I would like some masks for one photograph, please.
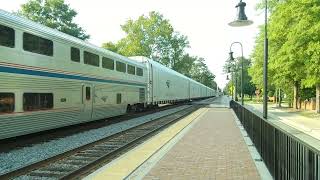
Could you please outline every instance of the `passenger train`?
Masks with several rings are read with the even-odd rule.
[[[215,96],[215,91],[150,59],[143,57],[125,57],[63,33],[7,12],[0,9],[0,139],[4,139],[56,128],[87,122],[124,114],[129,110],[167,103],[171,103]]]

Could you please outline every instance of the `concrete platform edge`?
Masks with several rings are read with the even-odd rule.
[[[121,156],[115,160],[99,169],[85,178],[83,179],[103,179],[107,178],[116,179],[124,179],[130,176],[134,172],[151,157],[155,154],[178,134],[187,127],[193,122],[203,115],[208,109],[206,108],[202,108],[189,115],[178,122],[174,124],[142,144],[133,149],[129,152]],[[150,150],[150,146],[152,147],[153,150]],[[163,143],[160,146],[159,143]]]
[[[240,131],[245,142],[249,151],[253,161],[255,165],[262,180],[271,180],[273,179],[270,173],[257,150],[251,140],[246,131],[242,125],[240,121],[234,112],[233,110],[232,113],[236,122],[238,127],[239,127]]]
[[[165,156],[167,152],[169,152],[176,143],[184,137],[184,135],[188,133],[191,129],[200,119],[200,117],[207,111],[204,111],[197,117],[188,125],[181,130],[178,134],[170,140],[156,152],[148,159],[142,164],[134,171],[125,178],[126,179],[143,179],[143,178],[161,159],[161,158]]]

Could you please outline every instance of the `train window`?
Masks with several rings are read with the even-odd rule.
[[[128,65],[127,69],[128,67],[127,71],[128,69],[128,74],[136,75],[135,74],[135,66],[129,65]]]
[[[99,67],[99,55],[94,54],[86,51],[84,51],[84,63],[90,65]]]
[[[118,62],[117,60],[116,65],[116,70],[120,72],[124,72],[125,74],[126,70],[126,64],[121,62]]]
[[[24,33],[23,36],[23,49],[26,51],[49,56],[53,56],[53,41],[37,36],[28,33]]]
[[[71,47],[71,60],[75,62],[80,62],[80,50],[77,48]]]
[[[102,67],[107,69],[114,70],[114,60],[104,57],[102,59]]]
[[[90,101],[89,100],[91,99],[91,88],[90,87],[86,87],[86,100]]]
[[[4,93],[0,92],[0,114],[3,113],[12,113],[14,111],[15,105],[15,97],[13,93]]]
[[[141,68],[137,68],[137,75],[139,76],[143,76],[143,69]]]
[[[15,33],[14,29],[11,28],[6,26],[0,25],[0,44],[1,46],[5,46],[8,47],[13,48],[15,44]]]
[[[117,95],[116,102],[117,100],[117,104],[121,104],[122,99],[121,94],[122,93],[118,93]]]
[[[53,107],[53,94],[51,93],[24,93],[23,96],[23,107],[24,111],[45,110],[54,108]]]

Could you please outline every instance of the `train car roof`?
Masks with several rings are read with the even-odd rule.
[[[133,64],[140,66],[144,66],[144,64],[132,60],[126,57],[113,52],[103,48],[97,46],[67,34],[51,28],[40,24],[23,17],[10,13],[4,10],[0,9],[0,22],[12,27],[13,28],[19,28],[23,30],[24,31],[41,35],[47,37],[49,36],[52,40],[58,40],[73,44],[79,46],[83,48],[87,48],[97,53],[101,53],[106,55],[107,57],[114,58]]]

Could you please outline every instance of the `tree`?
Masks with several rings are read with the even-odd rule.
[[[195,64],[197,61],[197,57],[192,57],[191,55],[187,54],[185,54],[182,58],[177,61],[174,67],[174,68],[182,74],[190,78],[191,78],[196,74],[193,71]]]
[[[109,42],[102,45],[102,47],[125,56],[144,56],[152,59],[168,67],[209,87],[216,89],[218,85],[214,81],[215,76],[210,72],[203,58],[195,57],[185,53],[185,49],[190,46],[187,37],[175,31],[171,24],[159,13],[150,11],[149,16],[141,16],[136,20],[128,20],[125,24],[121,26],[122,30],[128,35],[116,43]]]
[[[252,99],[252,96],[255,95],[255,91],[256,89],[255,85],[251,82],[252,79],[248,72],[248,70],[251,65],[251,63],[250,59],[245,59],[243,60],[244,62],[244,66],[243,81],[244,85],[243,83],[243,93],[247,95]],[[238,80],[241,81],[241,79]],[[240,90],[240,87],[239,88]]]
[[[271,6],[271,14],[269,22],[269,73],[269,83],[270,82],[277,87],[283,89],[287,94],[291,94],[293,86],[294,96],[294,106],[297,107],[299,95],[305,87],[317,87],[319,90],[318,97],[320,96],[319,61],[319,51],[320,47],[319,42],[320,38],[319,31],[319,12],[320,2],[313,0],[304,1],[292,0],[273,0]],[[257,84],[261,84],[260,78],[262,70],[262,52],[263,43],[262,39],[263,35],[263,31],[261,31],[260,35],[257,39],[257,42],[255,50],[253,54],[254,64],[250,74],[257,77],[253,77],[253,81]],[[319,112],[319,97],[317,99],[318,110]]]
[[[102,47],[109,50],[113,52],[116,52],[116,54],[119,50],[116,44],[115,44],[111,42],[106,42],[108,43],[104,43],[103,42]]]
[[[301,50],[299,52],[305,60],[304,62],[306,70],[306,77],[303,77],[302,84],[308,88],[316,88],[316,109],[317,113],[320,113],[320,58],[319,60],[320,52],[320,16],[319,18],[320,10],[320,2],[316,0],[308,0],[310,1],[300,2],[296,2],[296,8],[300,8],[298,10],[303,12],[298,12],[297,16],[300,16],[301,18],[298,25],[294,28],[293,32],[299,36],[299,38],[295,38],[293,41],[298,44]]]
[[[250,69],[251,63],[250,59],[243,58],[243,69],[244,67],[243,76],[243,91],[244,95],[247,95],[251,97],[255,94],[256,86],[250,81],[252,81],[252,77],[249,75],[248,71],[249,67]],[[237,82],[236,86],[237,92],[237,94],[241,95],[241,66],[242,61],[241,58],[237,58],[236,61],[231,64],[231,62],[230,61],[225,64],[224,67],[224,72],[227,73],[230,66],[230,69],[233,73],[234,78],[233,76],[232,78]],[[233,79],[229,80],[232,81],[232,80]]]
[[[259,90],[263,88],[263,69],[264,53],[263,55],[264,47],[264,31],[263,27],[260,27],[260,32],[258,36],[256,37],[255,46],[253,52],[251,56],[252,65],[251,66],[248,70],[248,72],[252,79],[251,80]],[[270,68],[268,72],[269,83],[273,81],[270,81],[271,76],[270,75]]]
[[[229,95],[229,96],[233,96],[234,87],[233,86],[232,81],[231,81],[227,82],[227,83],[223,90],[223,93]]]
[[[214,80],[216,76],[212,73],[210,71],[205,63],[205,59],[189,55],[190,54],[185,54],[182,58],[177,61],[175,66],[175,70],[182,74],[199,82],[211,88],[215,89],[217,88],[217,84]]]
[[[136,20],[128,20],[125,24],[121,26],[122,30],[127,34],[125,38],[121,39],[120,41],[115,44],[110,43],[108,44],[104,44],[103,47],[121,54],[125,56],[143,56],[148,57],[157,61],[161,63],[166,66],[171,67],[175,70],[175,64],[177,64],[179,60],[181,60],[184,55],[184,51],[186,47],[189,47],[189,43],[186,36],[184,36],[177,32],[175,32],[172,26],[169,22],[169,20],[165,19],[160,13],[154,12],[150,12],[148,16],[141,16]]]
[[[205,58],[193,57],[194,59],[194,63],[191,68],[190,71],[191,74],[191,78],[205,85],[214,89],[216,89],[217,84],[216,84],[214,80],[215,76],[214,74],[210,72],[210,71],[205,63]]]
[[[86,34],[84,30],[75,23],[73,22],[73,18],[77,15],[76,11],[70,8],[68,4],[65,4],[64,0],[29,0],[27,3],[22,5],[20,11],[18,11],[18,14],[27,18],[31,20],[60,31],[65,33],[83,40],[89,39],[90,36]]]
[[[283,2],[287,0],[268,0],[268,9],[270,12],[274,12],[273,11],[277,6],[278,5]],[[257,5],[256,9],[259,10],[264,9],[265,7],[265,0],[260,0],[260,1]]]

